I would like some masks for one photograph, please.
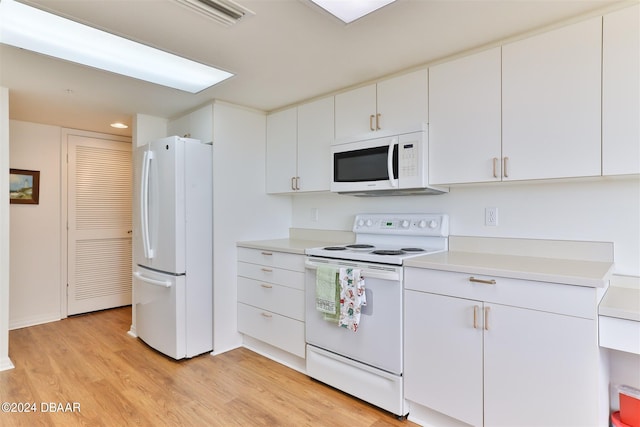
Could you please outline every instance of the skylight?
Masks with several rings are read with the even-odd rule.
[[[87,26],[12,0],[0,0],[0,43],[6,44],[77,63],[192,93],[197,93],[232,76],[233,74],[187,59]]]

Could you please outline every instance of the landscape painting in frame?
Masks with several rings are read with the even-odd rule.
[[[40,172],[36,171],[17,169],[10,169],[10,204],[39,204],[39,188]]]

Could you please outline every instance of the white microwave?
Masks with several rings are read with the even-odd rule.
[[[422,131],[395,135],[379,138],[349,142],[332,146],[331,152],[332,158],[332,175],[331,192],[365,196],[404,194],[439,194],[449,191],[445,188],[437,188],[428,185],[428,135],[426,130]]]

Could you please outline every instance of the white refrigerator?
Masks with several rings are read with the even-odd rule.
[[[134,222],[134,250],[133,295],[136,335],[151,347],[175,359],[189,358],[212,350],[213,343],[212,234],[212,146],[193,139],[174,136],[161,139],[137,148],[135,157]]]

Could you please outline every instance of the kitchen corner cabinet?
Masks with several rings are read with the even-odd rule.
[[[305,359],[304,310],[304,255],[245,248],[239,247],[238,252],[237,302],[238,314],[238,331],[252,337]]]
[[[601,176],[601,82],[602,18],[598,17],[502,46],[502,180],[518,180],[594,176]]]
[[[329,97],[271,114],[267,118],[267,162],[266,191],[271,194],[284,193],[320,191],[329,191],[331,179],[330,149],[334,134],[334,102],[333,97]]]
[[[640,4],[605,15],[603,19],[603,107],[602,115],[603,175],[636,174],[640,173],[640,31]]]
[[[406,399],[474,426],[522,425],[593,426],[602,424],[607,421],[599,418],[599,365],[597,341],[597,301],[595,288],[494,277],[473,276],[484,283],[470,281],[470,274],[406,267],[405,280],[405,351],[404,370]]]
[[[420,130],[422,125],[428,122],[428,72],[426,68],[342,93],[335,96],[335,139],[339,141],[351,139],[358,137],[376,137],[376,133],[383,133],[402,132],[410,130]]]
[[[501,181],[501,47],[492,49],[434,66],[429,69],[429,182],[433,184],[446,184]]]

